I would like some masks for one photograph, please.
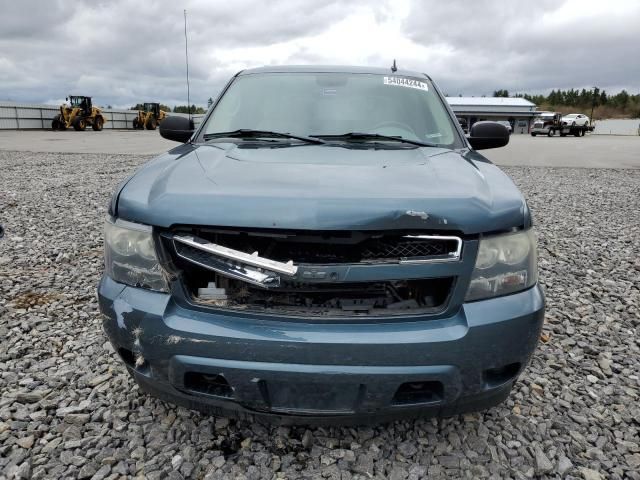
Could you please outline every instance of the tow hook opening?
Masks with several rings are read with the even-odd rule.
[[[404,383],[400,385],[393,398],[393,405],[408,405],[434,403],[442,401],[443,397],[443,386],[441,382],[437,381],[418,381]]]
[[[522,365],[518,362],[514,362],[500,367],[485,370],[483,374],[484,382],[487,388],[493,388],[514,380],[520,371]]]
[[[197,372],[186,372],[184,378],[184,388],[189,391],[212,396],[227,398],[233,398],[233,389],[223,375],[208,374]]]

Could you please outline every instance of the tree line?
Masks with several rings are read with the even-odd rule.
[[[205,109],[201,107],[197,107],[194,103],[190,108],[186,105],[179,105],[172,108],[163,104],[159,105],[160,110],[167,112],[181,113],[202,114],[206,113]],[[145,105],[139,103],[129,109],[134,110],[143,110]]]
[[[640,94],[629,94],[625,89],[615,94],[610,94],[596,87],[590,90],[585,89],[553,90],[546,96],[541,94],[515,93],[513,97],[526,99],[537,105],[539,109],[560,110],[567,107],[571,107],[575,110],[580,110],[587,112],[594,107],[594,116],[601,118],[615,116],[640,117]],[[493,92],[493,97],[510,97],[508,90],[501,89]]]

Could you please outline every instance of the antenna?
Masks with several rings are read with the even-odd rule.
[[[187,107],[189,116],[189,120],[191,120],[191,114],[190,93],[189,78],[188,55],[188,51],[187,28],[187,12],[185,8],[184,13],[184,23],[185,45],[185,51],[186,69],[187,91]]]
[[[391,67],[391,71],[395,73],[397,70],[396,61],[394,58],[393,63]]]

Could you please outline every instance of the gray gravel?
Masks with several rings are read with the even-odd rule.
[[[206,416],[141,395],[117,360],[102,331],[94,292],[102,266],[101,224],[112,187],[147,158],[131,156],[73,155],[0,152],[0,219],[7,231],[0,244],[0,478],[119,478],[129,476],[157,478],[257,479],[261,478],[410,479],[446,477],[640,479],[640,346],[638,338],[640,323],[640,170],[513,168],[507,170],[526,193],[537,222],[540,239],[540,275],[548,296],[548,313],[542,342],[531,364],[506,403],[487,412],[446,419],[404,421],[373,428],[341,428],[267,427]]]

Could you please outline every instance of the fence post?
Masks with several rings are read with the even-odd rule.
[[[16,123],[17,129],[20,129],[20,125],[18,115],[18,107],[16,106],[14,106],[15,113],[16,119]]]

